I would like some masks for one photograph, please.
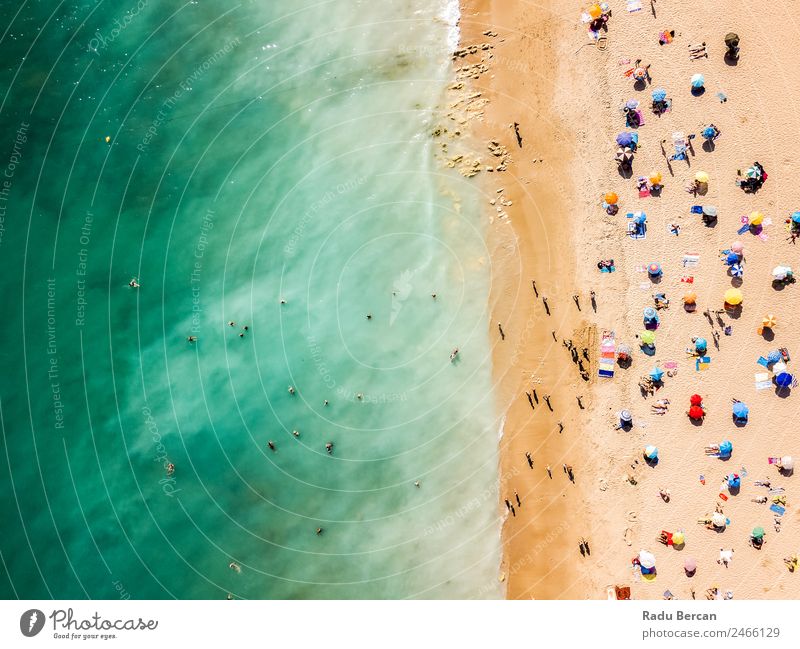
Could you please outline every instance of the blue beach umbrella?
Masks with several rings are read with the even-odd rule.
[[[646,307],[643,311],[643,315],[646,320],[652,320],[657,319],[657,314],[656,310],[652,307]]]
[[[741,483],[740,478],[738,474],[730,474],[728,477],[727,482],[729,489],[736,489],[740,487]]]
[[[713,139],[715,137],[716,133],[715,129],[709,126],[707,126],[702,130],[701,134],[704,139],[709,140]]]
[[[666,99],[667,93],[665,89],[661,88],[657,88],[652,91],[652,97],[653,101],[663,101]]]
[[[797,211],[792,214],[791,218],[792,222],[796,224],[800,224],[800,211]]]
[[[782,359],[782,353],[778,350],[772,350],[767,356],[767,360],[769,364],[779,363]]]
[[[650,371],[649,375],[652,380],[656,382],[661,382],[662,378],[663,378],[664,372],[661,368],[656,367]]]
[[[644,450],[644,457],[651,461],[658,458],[658,448],[652,445],[648,445]]]
[[[617,144],[622,147],[628,147],[632,144],[633,140],[632,134],[628,132],[622,132],[617,135],[616,140]]]
[[[729,440],[725,440],[719,444],[719,453],[720,457],[726,458],[732,456],[732,444]]]
[[[733,404],[732,411],[734,416],[738,419],[747,419],[749,412],[749,408],[742,402],[737,402]]]
[[[704,87],[704,76],[698,73],[692,76],[691,80],[691,84],[693,88],[698,89]]]
[[[660,264],[656,262],[652,262],[654,263],[649,264],[647,270],[649,275],[653,277],[659,277],[662,273],[662,269]]]
[[[786,372],[782,372],[775,377],[775,382],[777,386],[782,388],[786,388],[791,386],[793,381],[793,376]]]
[[[640,211],[641,212],[637,212],[634,218],[635,223],[640,225],[645,223],[647,219],[646,215],[645,213]]]
[[[733,252],[729,252],[726,257],[726,263],[730,266],[734,264],[737,264],[740,260],[740,258],[738,254]]]
[[[707,350],[707,340],[703,338],[697,338],[695,341],[695,347],[696,351],[703,353]]]
[[[743,266],[738,263],[734,263],[730,268],[730,273],[732,277],[743,277]]]

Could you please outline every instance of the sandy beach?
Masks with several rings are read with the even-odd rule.
[[[603,49],[590,40],[579,2],[509,3],[479,0],[462,2],[462,46],[479,45],[475,52],[455,59],[457,69],[480,62],[487,68],[468,82],[487,102],[470,130],[484,165],[496,164],[494,140],[509,153],[504,171],[484,169],[476,180],[485,186],[493,278],[491,301],[498,408],[506,417],[501,447],[500,507],[513,502],[503,529],[505,555],[501,575],[509,598],[605,598],[609,585],[630,586],[633,598],[705,598],[710,587],[738,598],[796,598],[797,578],[782,561],[800,549],[793,501],[796,477],[780,475],[767,457],[800,454],[791,426],[796,391],[756,390],[757,359],[780,347],[797,354],[791,318],[800,305],[796,285],[775,290],[771,273],[776,265],[793,265],[797,256],[785,220],[800,207],[796,156],[782,140],[798,123],[794,93],[800,77],[790,58],[798,40],[795,19],[785,2],[762,14],[736,3],[644,2],[641,11],[627,13],[625,3],[613,2]],[[631,178],[621,177],[614,159],[616,134],[627,130],[622,108],[629,99],[638,99],[643,119]],[[598,378],[598,351],[603,330],[634,350],[630,368],[616,366],[614,378]],[[666,293],[670,308],[660,310],[654,355],[641,353],[635,335],[643,329],[642,309],[654,306],[654,293]],[[734,181],[756,160],[770,176],[757,194],[744,193]],[[719,255],[738,239],[744,244],[743,277],[732,279]],[[656,555],[657,577],[645,580],[630,561],[644,548]],[[686,160],[668,161],[675,131],[696,135]],[[695,336],[707,338],[710,362],[702,372],[686,351]],[[702,314],[723,309],[723,293],[734,285],[745,295],[740,313]],[[659,196],[640,197],[635,180],[661,172],[664,186]],[[638,382],[656,366],[668,371],[655,395],[644,397]],[[641,210],[647,213],[646,238],[627,237],[627,213]],[[741,37],[741,57],[735,65],[724,60],[724,36],[732,30]],[[625,74],[638,58],[649,65],[650,81],[637,88]],[[733,442],[733,456],[727,461],[705,455],[704,446],[725,440]],[[701,394],[707,415],[699,426],[686,416],[691,394]],[[665,88],[672,108],[660,117],[651,112],[651,91]],[[764,213],[761,236],[737,232],[752,210]],[[697,523],[718,507],[730,522],[721,533]],[[766,480],[785,494],[785,513],[770,511],[773,495],[754,482]],[[720,213],[714,228],[689,211],[694,205],[715,205]],[[732,398],[745,402],[751,411],[746,426],[735,426],[731,416]],[[660,531],[684,531],[687,543],[679,548],[657,542]],[[710,177],[705,195],[695,196],[684,190],[701,170]],[[619,195],[619,213],[610,216],[601,203],[606,191]],[[631,410],[634,426],[628,431],[615,429],[620,409]],[[720,485],[730,472],[741,476],[741,490],[732,494]],[[749,546],[751,529],[760,526],[767,532],[761,550]],[[699,132],[713,122],[721,136],[705,147]],[[659,448],[659,463],[646,465],[641,450],[651,443]],[[692,94],[689,79],[697,72],[705,76],[705,93]],[[657,286],[648,277],[645,266],[659,262],[664,272]],[[681,297],[692,290],[698,296],[695,312],[684,311]],[[775,314],[777,326],[761,335],[758,330],[766,313]],[[597,260],[614,258],[615,273],[599,273]],[[670,400],[667,414],[657,415],[650,407],[658,399]],[[708,57],[690,59],[690,46],[704,43]],[[693,577],[685,575],[684,561],[691,556],[699,566]],[[721,549],[734,551],[728,566],[718,562]],[[672,43],[659,45],[659,32],[674,31]],[[587,539],[592,553],[582,557],[578,542]],[[564,345],[565,338],[574,345],[581,368]],[[573,466],[574,483],[565,475],[563,464]],[[668,503],[658,494],[661,487],[670,491]],[[517,143],[513,122],[518,123],[522,146]],[[590,304],[590,290],[597,295],[596,311]]]

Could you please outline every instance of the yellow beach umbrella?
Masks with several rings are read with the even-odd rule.
[[[698,171],[695,175],[695,179],[697,182],[705,184],[709,182],[709,176],[706,172],[702,171]]]
[[[644,330],[639,334],[639,338],[642,343],[646,345],[653,345],[655,342],[655,335],[652,331]]]
[[[662,174],[659,172],[651,172],[649,176],[649,181],[653,186],[661,185],[662,179]]]
[[[773,328],[777,323],[775,316],[771,312],[763,318],[762,323],[762,327]]]
[[[685,304],[689,304],[694,305],[696,302],[697,297],[696,293],[689,291],[691,292],[687,292],[683,297],[683,300]]]
[[[589,7],[588,12],[590,16],[594,19],[599,18],[602,14],[602,10],[598,4],[594,4]]]
[[[754,211],[750,213],[749,220],[749,225],[760,225],[764,218],[764,214],[758,211]]]
[[[743,300],[743,296],[740,290],[735,288],[730,288],[725,292],[724,297],[725,302],[733,306],[739,305]]]
[[[673,545],[680,546],[685,544],[685,534],[681,531],[676,531],[672,537]]]

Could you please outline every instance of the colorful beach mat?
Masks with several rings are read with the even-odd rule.
[[[615,337],[608,335],[603,337],[600,346],[600,351],[598,375],[604,378],[613,378],[616,358],[616,348]]]

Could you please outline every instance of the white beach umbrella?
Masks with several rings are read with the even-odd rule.
[[[641,550],[639,554],[639,562],[641,566],[647,569],[650,569],[655,567],[656,560],[653,554],[645,550]]]
[[[783,266],[776,266],[772,272],[773,278],[776,280],[784,280],[790,270]]]
[[[723,514],[719,512],[715,512],[712,517],[712,524],[716,527],[726,527],[726,518]]]
[[[790,456],[785,456],[781,458],[781,468],[785,469],[785,470],[789,471],[793,470],[793,458]]]

